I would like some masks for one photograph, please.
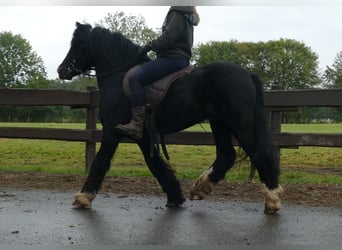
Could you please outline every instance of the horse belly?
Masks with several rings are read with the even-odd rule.
[[[163,133],[170,133],[179,131],[187,128],[206,119],[208,117],[207,112],[208,109],[205,100],[199,100],[193,96],[188,96],[183,93],[185,92],[178,92],[184,94],[179,94],[178,97],[166,98],[162,104],[157,108],[156,115],[156,125],[158,130]]]

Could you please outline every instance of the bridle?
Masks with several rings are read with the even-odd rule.
[[[71,61],[67,66],[67,68],[66,66],[68,72],[71,73],[75,72],[81,74],[83,73],[82,70],[78,69],[75,64],[76,64],[76,60],[75,59]]]

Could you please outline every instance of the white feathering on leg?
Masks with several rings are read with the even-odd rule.
[[[261,190],[264,196],[265,202],[265,211],[263,211],[267,214],[273,214],[282,208],[280,207],[282,207],[280,198],[283,193],[284,192],[282,187],[279,184],[278,188],[271,190],[268,189],[265,184],[263,184]]]
[[[96,197],[96,193],[87,193],[79,192],[74,195],[75,200],[72,205],[73,205],[79,208],[84,207],[91,207],[91,203],[94,198]]]
[[[191,194],[190,199],[193,200],[200,200],[205,198],[205,196],[212,192],[214,185],[210,180],[209,178],[209,174],[213,171],[212,167],[210,168],[204,172],[202,174],[196,181],[194,185],[192,187],[190,193]]]

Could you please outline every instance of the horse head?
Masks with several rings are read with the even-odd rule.
[[[89,24],[81,24],[76,21],[76,28],[73,34],[73,37],[71,42],[71,46],[65,58],[58,68],[57,71],[61,79],[71,80],[74,76],[79,75],[84,72],[88,70],[92,67],[91,62],[92,61],[90,56],[89,49],[90,36],[92,28]]]
[[[70,80],[75,76],[94,68],[96,69],[96,76],[110,76],[115,73],[124,71],[129,68],[150,59],[145,55],[139,55],[140,46],[136,44],[119,32],[113,32],[105,28],[97,26],[98,27],[93,28],[88,24],[81,24],[77,22],[71,43],[71,46],[65,58],[57,70],[60,78]]]

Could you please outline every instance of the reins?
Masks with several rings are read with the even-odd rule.
[[[143,55],[139,54],[138,55],[129,61],[125,64],[118,67],[108,72],[102,73],[96,74],[98,73],[92,74],[86,72],[82,72],[82,71],[78,69],[74,66],[74,70],[76,70],[82,74],[87,76],[90,77],[100,77],[112,75],[115,73],[119,72],[125,69],[134,62],[142,56]],[[95,67],[89,70],[95,70],[96,72]]]

